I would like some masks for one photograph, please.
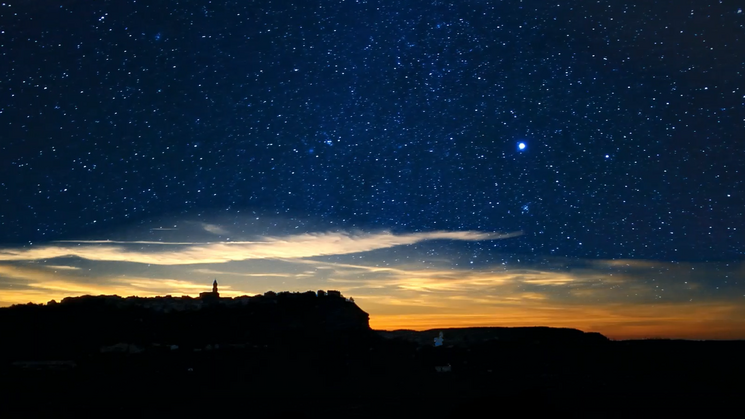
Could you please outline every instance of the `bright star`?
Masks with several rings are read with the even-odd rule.
[[[519,151],[523,151],[526,150],[527,147],[526,143],[522,142],[519,142],[517,146],[517,147]]]

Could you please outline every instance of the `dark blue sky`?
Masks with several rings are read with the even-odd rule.
[[[424,232],[440,230],[524,231],[521,237],[503,241],[453,244],[490,261],[492,249],[517,255],[698,261],[741,260],[744,251],[745,165],[745,16],[735,1],[640,2],[608,1],[329,1],[35,1],[4,2],[0,7],[0,241],[12,245],[91,237],[108,238],[103,232],[149,224],[167,215],[211,222],[211,217],[240,220],[246,213],[294,220],[307,231],[330,228]]]

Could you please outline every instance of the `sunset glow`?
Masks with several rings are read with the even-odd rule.
[[[0,250],[1,305],[41,303],[78,295],[194,296],[208,289],[213,278],[219,281],[224,298],[268,292],[338,289],[370,314],[370,327],[387,330],[485,326],[539,326],[566,327],[602,333],[614,339],[658,337],[724,339],[745,338],[745,312],[742,288],[745,265],[716,263],[685,264],[643,260],[564,260],[560,258],[533,260],[505,257],[501,263],[476,264],[459,262],[457,252],[447,251],[454,245],[471,241],[510,240],[520,234],[464,232],[400,235],[389,233],[336,232],[264,237],[251,241],[229,242],[204,240],[186,243],[175,240],[148,245],[139,240],[93,241],[49,243],[32,248],[7,248]],[[732,285],[715,289],[706,284],[712,276],[727,277]],[[436,259],[422,254],[422,249],[439,254]],[[202,233],[219,228],[222,233],[225,228],[212,225]]]

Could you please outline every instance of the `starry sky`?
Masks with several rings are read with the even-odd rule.
[[[382,329],[475,326],[562,326],[603,333],[612,338],[672,337],[722,339],[745,339],[745,14],[737,1],[506,1],[334,0],[176,1],[8,0],[0,3],[0,306],[88,294],[151,295],[197,295],[217,279],[223,296],[337,288],[371,314],[371,327]]]

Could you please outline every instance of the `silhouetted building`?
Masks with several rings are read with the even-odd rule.
[[[327,294],[330,297],[334,297],[341,298],[341,296],[342,296],[340,291],[333,290],[329,290],[328,289]]]
[[[204,300],[205,301],[215,301],[219,300],[218,284],[216,280],[216,278],[213,283],[212,292],[204,292],[200,293],[200,299]]]

